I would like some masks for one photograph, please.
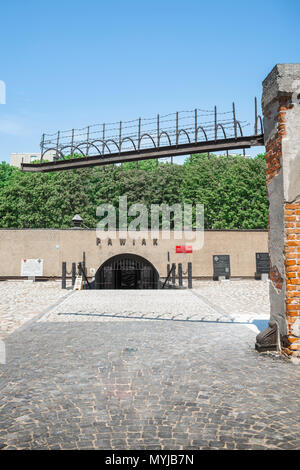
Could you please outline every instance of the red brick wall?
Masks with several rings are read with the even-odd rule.
[[[286,280],[286,311],[288,326],[289,351],[286,352],[300,351],[300,344],[299,337],[295,337],[292,331],[292,327],[296,320],[300,318],[300,199],[299,201],[285,205],[285,258]]]

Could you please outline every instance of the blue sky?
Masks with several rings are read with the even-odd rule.
[[[41,133],[111,121],[132,119],[196,108],[212,109],[215,104],[224,111],[231,109],[232,100],[236,103],[238,118],[252,120],[254,95],[261,99],[261,82],[276,63],[299,62],[300,56],[299,24],[300,4],[299,0],[227,1],[164,0],[140,1],[53,0],[49,2],[33,0],[4,0],[1,4],[0,54],[0,79],[6,83],[6,104],[0,104],[0,161],[8,160],[11,152],[38,152]]]

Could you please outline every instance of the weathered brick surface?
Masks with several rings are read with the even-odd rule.
[[[295,328],[293,328],[296,321],[300,319],[300,200],[292,203],[285,203],[282,198],[282,203],[284,206],[284,243],[285,247],[284,252],[284,257],[286,288],[286,298],[285,300],[289,347],[282,349],[284,353],[297,355],[300,354],[300,337],[295,335]],[[275,119],[276,131],[266,143],[266,168],[267,190],[269,196],[268,189],[269,185],[282,168],[283,153],[282,140],[287,134],[286,125],[286,112],[292,108],[291,98],[287,96],[278,98],[278,110]],[[277,291],[281,291],[284,283],[284,280],[277,267],[271,265],[270,272],[270,279]],[[269,230],[273,229],[269,224]]]
[[[283,279],[280,274],[276,266],[271,266],[270,269],[270,278],[277,290],[281,290],[282,288],[283,283]]]
[[[281,99],[278,104],[278,110],[276,119],[278,124],[275,134],[266,142],[266,172],[267,192],[268,197],[269,195],[268,186],[276,175],[278,175],[282,166],[282,137],[285,133],[285,113],[287,106],[287,99]],[[283,285],[284,281],[278,270],[277,266],[271,264],[270,269],[270,279],[277,291],[281,290]],[[269,217],[269,236],[270,234],[270,219]]]
[[[291,106],[287,97],[283,97],[279,99],[278,107],[278,111],[276,119],[277,123],[277,130],[274,136],[266,142],[266,170],[267,184],[271,182],[274,177],[278,174],[282,166],[282,137],[286,135],[285,120],[285,113]]]
[[[300,351],[300,337],[295,335],[294,326],[296,321],[300,322],[300,200],[289,204],[285,204],[285,239],[286,243],[285,250],[285,264],[287,288],[286,295],[286,311],[288,326],[288,337],[290,345],[288,353]]]

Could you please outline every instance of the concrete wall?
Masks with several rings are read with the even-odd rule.
[[[167,263],[183,263],[183,271],[187,270],[187,262],[193,261],[193,277],[213,277],[213,266],[212,255],[217,254],[230,254],[231,276],[236,277],[254,277],[256,266],[255,256],[256,252],[268,252],[268,236],[267,231],[204,231],[204,246],[190,254],[176,254],[176,246],[190,243],[184,240],[174,239],[174,232],[171,233],[172,240],[163,240],[161,231],[155,247],[151,238],[145,241],[146,245],[142,245],[141,240],[135,242],[134,247],[132,240],[127,239],[125,246],[121,246],[118,233],[116,239],[111,241],[112,245],[108,245],[108,241],[102,239],[100,243],[95,230],[76,229],[58,230],[28,229],[22,230],[0,229],[0,276],[20,276],[22,259],[31,258],[40,258],[44,260],[44,276],[61,276],[61,261],[67,261],[67,270],[71,272],[71,263],[81,261],[83,250],[86,254],[86,265],[90,276],[90,268],[98,269],[102,263],[112,256],[121,253],[134,253],[142,256],[152,262],[159,272],[160,276],[166,276]],[[168,262],[168,251],[171,256]]]

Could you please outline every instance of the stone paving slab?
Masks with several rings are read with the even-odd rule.
[[[226,305],[228,312],[213,299],[200,289],[190,290],[177,290],[92,290],[76,291],[66,299],[40,319],[41,322],[50,321],[58,322],[89,321],[116,321],[121,318],[125,320],[135,319],[144,320],[162,320],[220,322],[253,322],[256,318],[268,320],[269,314],[266,310],[259,313],[246,311],[242,316],[234,312]],[[216,285],[215,289],[220,287]]]
[[[201,301],[196,303],[201,307],[198,313],[189,313],[187,309],[177,314],[176,320],[185,320],[188,316],[195,315],[199,317],[199,312],[205,312],[205,317],[209,322],[208,315],[212,315],[212,321],[228,321],[228,316],[235,321],[252,321],[258,318],[263,319],[269,319],[269,303],[268,282],[247,280],[236,281],[236,280],[220,282],[194,280],[192,284],[196,287],[192,290]],[[22,281],[5,281],[0,283],[0,339],[4,338],[29,321],[36,317],[50,306],[64,297],[68,291],[62,290],[60,282],[54,281],[30,283]],[[156,312],[148,308],[147,312],[150,318],[156,318]],[[188,305],[191,305],[190,295],[184,291],[183,299],[188,298]],[[115,309],[114,314],[120,317],[122,313]],[[92,303],[91,310],[87,313],[92,313],[95,307]],[[164,319],[169,312],[167,308],[164,313]],[[95,321],[86,317],[84,321]],[[101,319],[106,322],[108,316]],[[156,307],[161,308],[156,301]],[[138,316],[131,312],[131,316]],[[205,310],[201,309],[205,304]],[[66,317],[64,320],[70,321]]]
[[[158,321],[120,321],[98,322],[36,322],[6,338],[7,361],[0,389],[0,447],[4,449],[248,449],[299,449],[300,443],[300,386],[300,369],[288,361],[268,355],[259,355],[254,349],[255,333],[242,325],[229,323],[223,324]]]

